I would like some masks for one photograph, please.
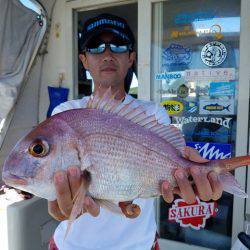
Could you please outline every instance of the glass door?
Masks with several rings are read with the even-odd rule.
[[[170,116],[172,123],[181,129],[185,137],[187,145],[196,148],[205,159],[223,159],[235,156],[236,146],[237,111],[239,79],[240,14],[241,0],[235,0],[182,0],[170,0],[152,4],[151,69],[151,98],[163,105]],[[233,224],[233,196],[224,192],[222,198],[216,202],[203,202],[198,199],[196,203],[190,206],[178,200],[168,205],[162,200],[159,204],[159,231],[161,238],[165,239],[212,249],[230,249]]]

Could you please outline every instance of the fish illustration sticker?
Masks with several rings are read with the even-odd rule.
[[[207,115],[211,114],[230,115],[234,115],[235,111],[234,106],[234,99],[224,100],[218,98],[216,99],[200,99],[199,106],[199,114],[203,114]]]
[[[168,100],[161,102],[161,104],[166,110],[169,115],[173,115],[178,114],[182,112],[184,107],[182,103],[178,101],[172,100]]]
[[[205,65],[206,64],[208,66],[213,67],[221,65],[225,60],[227,56],[227,50],[224,44],[220,42],[216,41],[214,41],[206,44],[202,49],[201,54],[201,58]]]
[[[162,56],[162,66],[165,67],[180,65],[187,65],[191,63],[192,55],[192,51],[191,49],[178,44],[172,44],[164,50]]]
[[[183,199],[176,199],[174,202],[173,206],[169,209],[168,220],[170,221],[174,221],[180,224],[180,226],[185,227],[190,227],[196,230],[198,230],[205,227],[206,223],[206,220],[212,217],[215,217],[218,211],[217,204],[216,202],[201,202],[197,196],[195,202],[191,204],[187,204]]]

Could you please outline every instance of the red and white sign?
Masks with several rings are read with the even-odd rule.
[[[200,228],[204,228],[206,224],[206,220],[211,217],[215,217],[218,210],[217,207],[217,203],[215,202],[204,202],[200,201],[198,197],[196,197],[196,202],[192,204],[188,204],[182,199],[177,199],[175,200],[173,205],[169,210],[169,215],[168,217],[169,221],[174,221],[178,223],[180,223],[181,226],[186,227],[190,227],[194,229],[199,230]]]

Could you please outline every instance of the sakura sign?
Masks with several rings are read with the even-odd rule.
[[[176,199],[174,202],[173,206],[169,209],[169,213],[168,220],[170,221],[174,221],[178,223],[183,227],[190,227],[196,230],[198,230],[205,227],[206,223],[206,220],[210,218],[211,217],[215,217],[217,212],[218,212],[217,203],[215,202],[201,202],[197,196],[196,198],[196,202],[192,204],[188,204],[182,199]]]

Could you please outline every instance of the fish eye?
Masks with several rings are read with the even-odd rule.
[[[29,148],[29,152],[32,156],[37,157],[43,157],[47,155],[49,151],[49,146],[47,142],[43,140],[37,140],[35,141],[31,144]]]

